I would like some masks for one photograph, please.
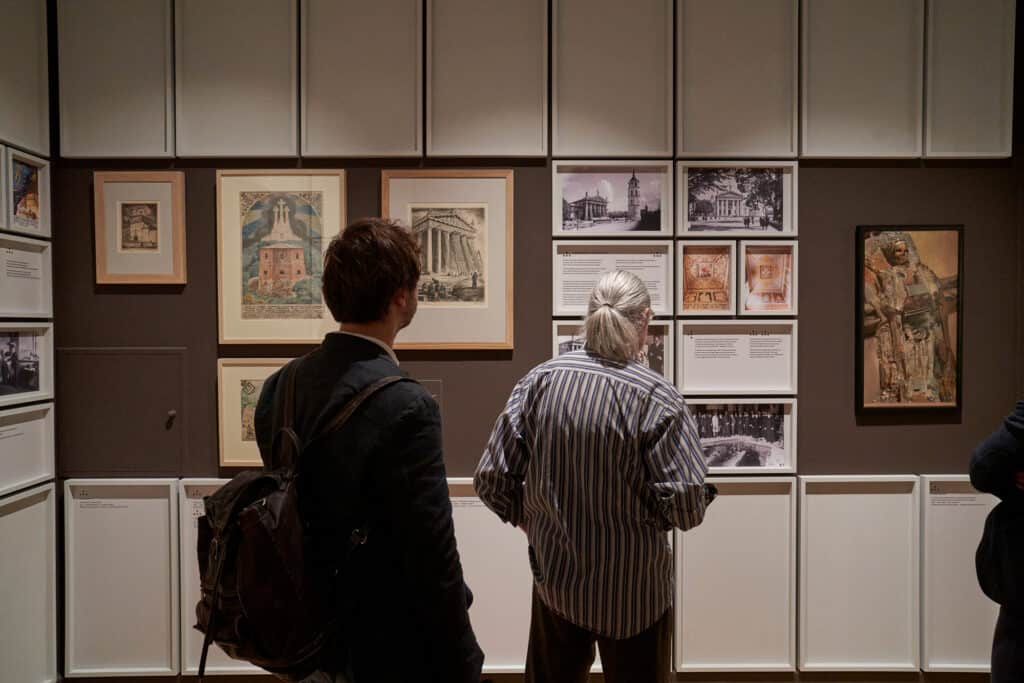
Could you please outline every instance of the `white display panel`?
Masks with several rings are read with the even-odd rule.
[[[1016,1],[1012,0],[929,0],[927,35],[925,157],[1009,157],[1012,153],[1014,49]]]
[[[714,399],[700,398],[688,398],[686,402],[697,426],[705,463],[710,474],[784,474],[797,472],[797,399],[785,398],[745,398],[723,397]]]
[[[46,403],[0,411],[0,497],[16,490],[52,479],[55,471],[54,403]]]
[[[793,157],[797,156],[797,86],[798,82],[799,2],[795,0],[681,0],[677,5],[677,140],[677,155],[694,157]],[[729,58],[723,58],[723,49],[727,50]]]
[[[176,0],[175,5],[176,148],[178,157],[238,157],[295,156],[298,152],[298,0]]]
[[[925,0],[809,0],[802,3],[802,88],[801,118],[802,134],[801,157],[854,157],[897,158],[920,157],[922,149],[923,84],[923,55]]]
[[[6,550],[0,554],[0,621],[0,659],[2,680],[20,683],[50,683],[57,680],[56,625],[56,532],[55,489],[52,483],[0,500],[0,546]]]
[[[671,241],[632,241],[590,240],[584,241],[554,241],[553,246],[553,316],[586,316],[591,291],[604,274],[617,270],[631,271],[645,282],[651,298],[651,307],[655,315],[673,315],[673,249]]]
[[[687,320],[679,322],[677,338],[678,358],[677,385],[683,394],[696,396],[757,395],[784,395],[797,393],[797,321]]]
[[[47,318],[52,317],[52,268],[51,243],[8,234],[0,234],[0,291],[3,295],[0,299],[0,317]]]
[[[432,156],[544,156],[547,150],[548,68],[548,0],[427,0],[427,153]]]
[[[65,482],[65,668],[67,677],[112,676],[173,676],[179,672],[179,620],[177,479],[70,479]]]
[[[200,580],[197,556],[197,519],[205,514],[203,497],[212,494],[230,480],[224,479],[183,479],[178,483],[180,580],[181,674],[186,675],[197,675],[204,637],[202,633],[193,627],[196,622],[196,606],[201,597]],[[262,670],[250,664],[230,658],[213,642],[209,649],[206,671],[207,675],[228,674],[262,673]]]
[[[0,322],[0,352],[3,356],[0,378],[0,407],[8,406],[53,398],[54,374],[53,323]]]
[[[931,672],[965,672],[984,673],[989,671],[994,629],[999,607],[985,596],[978,584],[975,563],[975,554],[988,514],[999,501],[993,496],[975,491],[967,476],[922,476],[922,669]]]
[[[648,326],[648,339],[639,362],[662,375],[671,382],[674,381],[674,360],[675,354],[674,339],[675,325],[672,321],[662,320],[651,320]],[[578,319],[553,322],[552,343],[552,358],[557,357],[562,354],[583,349],[585,342],[583,332],[584,320]]]
[[[171,0],[62,0],[58,3],[61,157],[168,157],[174,155],[173,96],[173,16]],[[102,45],[116,46],[116,49],[96,49]]]
[[[672,156],[673,106],[673,0],[633,0],[627,3],[610,0],[552,0],[552,155],[560,157],[667,157]]]
[[[423,151],[422,136],[423,88],[422,59],[423,9],[420,0],[302,0],[301,71],[302,156],[365,156],[376,157],[419,156]]]
[[[46,0],[7,0],[0,10],[0,60],[4,65],[0,70],[0,91],[3,95],[0,111],[0,140],[44,156],[49,156],[49,99],[47,17]]]
[[[918,671],[919,665],[919,479],[915,476],[800,476],[800,562],[799,669],[803,671]]]
[[[701,525],[686,532],[676,531],[676,619],[675,664],[679,672],[794,671],[796,662],[796,556],[797,504],[796,479],[792,477],[708,479],[718,487],[719,496],[709,507]]]

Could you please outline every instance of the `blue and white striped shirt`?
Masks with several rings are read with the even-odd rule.
[[[636,363],[614,364],[581,351],[569,353],[537,366],[517,384],[496,424],[473,480],[479,497],[499,518],[525,529],[531,546],[530,560],[539,597],[551,610],[582,628],[616,639],[631,637],[651,626],[672,604],[672,557],[666,533],[672,526],[686,530],[701,523],[705,508],[703,484],[706,472],[696,427],[679,391],[659,374]]]

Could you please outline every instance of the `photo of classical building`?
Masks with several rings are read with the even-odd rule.
[[[634,169],[593,167],[585,170],[560,173],[559,178],[562,201],[561,231],[584,234],[590,233],[644,231],[656,232],[661,230],[661,211],[664,174]]]
[[[783,228],[783,183],[781,170],[776,168],[689,167],[686,174],[688,231],[761,231],[767,233],[780,232]]]
[[[419,300],[427,305],[436,304],[483,304],[486,300],[486,235],[487,229],[486,206],[431,206],[419,205],[411,208],[411,230],[420,247],[420,259],[421,275],[418,293]]]

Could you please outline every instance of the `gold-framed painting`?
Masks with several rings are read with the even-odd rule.
[[[96,284],[135,284],[178,285],[187,283],[186,260],[185,188],[184,174],[180,171],[143,171],[139,172],[94,172],[93,177],[94,186],[95,252]]]
[[[399,333],[397,349],[432,349],[509,350],[513,348],[513,208],[514,190],[512,169],[412,169],[382,171],[382,216],[397,220],[410,229],[420,247],[421,278],[418,287],[418,312],[410,325]]]
[[[218,359],[218,401],[219,465],[225,467],[262,467],[255,431],[255,409],[265,380],[287,363],[291,359],[247,358]]]
[[[323,299],[321,288],[323,256],[331,240],[340,233],[345,223],[345,171],[310,169],[306,170],[220,170],[217,174],[219,342],[223,344],[256,344],[319,343],[323,336],[337,327]]]

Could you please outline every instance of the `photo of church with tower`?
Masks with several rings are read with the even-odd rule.
[[[562,231],[584,234],[591,232],[603,232],[657,231],[661,230],[661,210],[662,174],[639,172],[634,168],[625,173],[617,169],[603,169],[595,167],[591,172],[567,173],[560,175],[562,203]]]

